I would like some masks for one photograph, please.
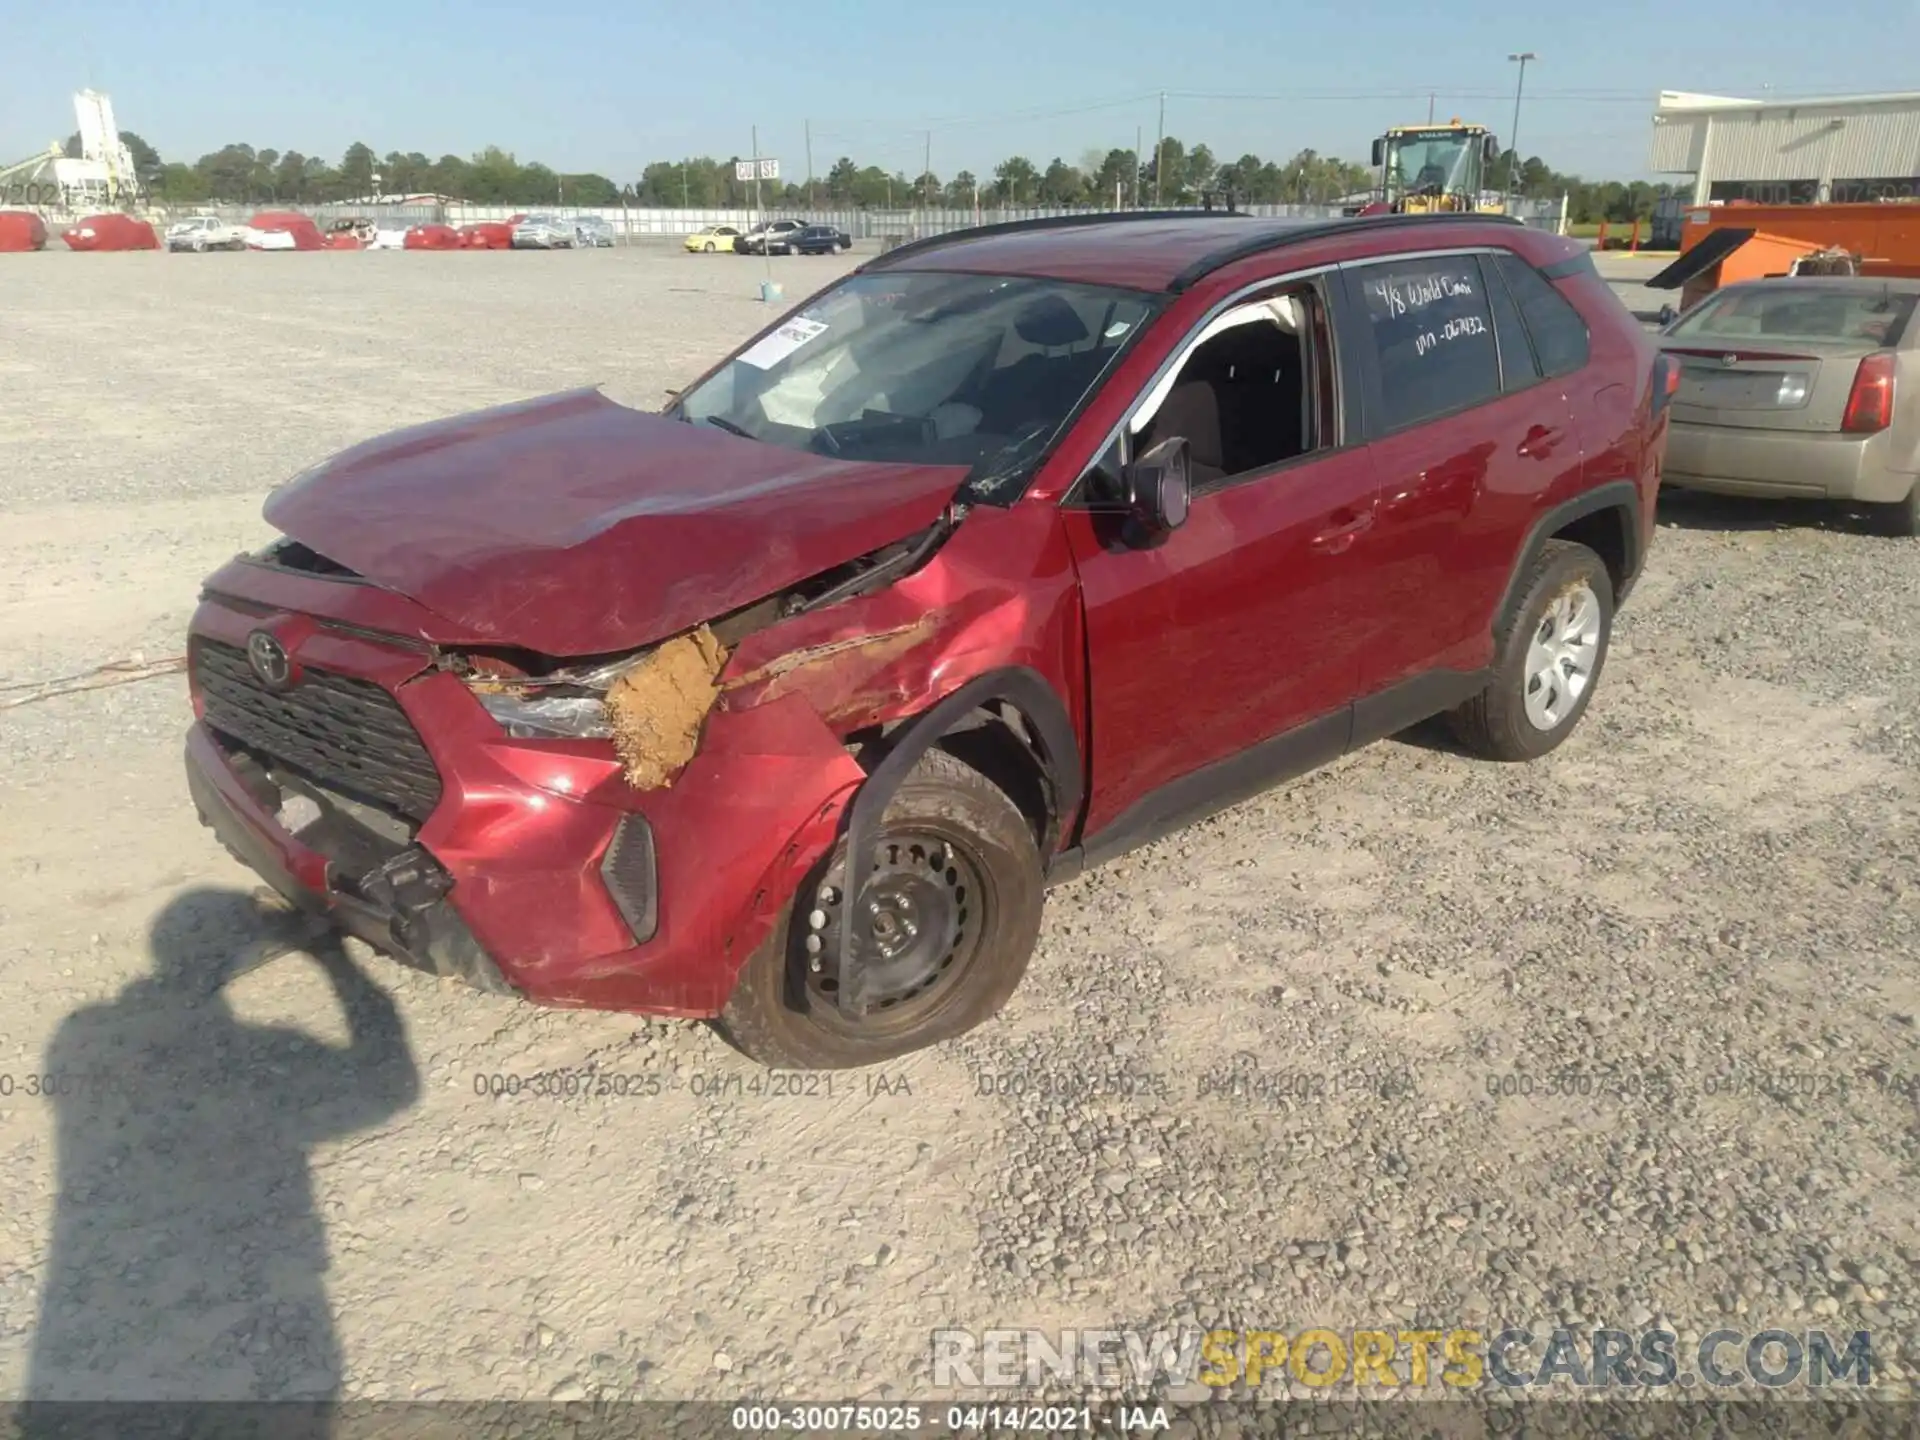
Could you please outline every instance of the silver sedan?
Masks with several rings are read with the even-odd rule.
[[[1842,500],[1872,506],[1895,534],[1920,536],[1920,327],[1912,324],[1920,280],[1849,277],[1776,277],[1723,287],[1663,328],[1660,344],[1682,367],[1673,403],[1664,482],[1684,488],[1741,496]]]
[[[573,221],[544,214],[533,214],[526,217],[514,226],[511,242],[513,248],[574,248],[579,242],[579,233]]]

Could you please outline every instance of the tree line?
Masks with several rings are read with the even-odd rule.
[[[350,145],[337,163],[301,153],[232,143],[189,163],[165,160],[138,134],[121,132],[144,185],[155,199],[166,203],[327,204],[382,194],[440,194],[477,204],[536,206],[738,208],[754,203],[755,183],[735,177],[739,155],[653,162],[628,184],[597,173],[564,173],[493,146],[467,157],[392,151],[382,156],[362,141]],[[1169,138],[1140,155],[1130,149],[1086,150],[1074,164],[1056,156],[1043,165],[1023,155],[1009,156],[987,171],[913,175],[841,156],[814,177],[788,175],[760,184],[759,203],[775,209],[1075,207],[1182,206],[1230,196],[1239,204],[1330,204],[1365,196],[1378,178],[1369,166],[1304,149],[1280,162],[1250,153],[1224,161],[1206,146]],[[1670,187],[1643,182],[1591,181],[1556,171],[1538,156],[1521,159],[1509,150],[1495,166],[1489,183],[1504,190],[1513,178],[1521,195],[1542,201],[1568,196],[1570,220],[1583,223],[1645,219]],[[79,154],[78,135],[68,141],[69,154]]]

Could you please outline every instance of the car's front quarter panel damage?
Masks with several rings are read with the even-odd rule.
[[[1078,731],[1083,652],[1073,563],[1051,506],[1021,505],[1008,509],[975,508],[925,567],[877,592],[783,621],[743,639],[720,674],[720,710],[741,711],[789,694],[800,695],[835,733],[844,737],[917,714],[976,675],[1000,666],[1032,667],[1056,685]]]
[[[844,826],[846,811],[893,731],[981,674],[1017,666],[1039,673],[1054,691],[1078,734],[1083,655],[1077,592],[1069,554],[1051,506],[974,510],[924,567],[880,590],[778,622],[743,639],[728,659],[693,757],[670,786],[635,795],[659,836],[662,933],[627,957],[609,957],[604,977],[573,976],[569,1002],[618,1006],[626,993],[659,1010],[668,991],[686,996],[685,1013],[712,1013],[723,1005],[744,960],[769,935],[797,885],[829,855]]]

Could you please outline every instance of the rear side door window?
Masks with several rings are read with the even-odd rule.
[[[1483,276],[1476,255],[1407,257],[1354,267],[1346,271],[1346,284],[1372,338],[1379,390],[1375,434],[1386,434],[1479,405],[1498,397],[1503,389],[1499,349]]]
[[[1590,349],[1589,332],[1580,314],[1534,267],[1512,253],[1500,252],[1492,264],[1519,309],[1541,373],[1550,379],[1576,372],[1588,362]]]

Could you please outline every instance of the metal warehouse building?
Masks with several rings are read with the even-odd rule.
[[[1769,204],[1866,201],[1920,196],[1920,92],[1765,101],[1666,91],[1660,95],[1655,114],[1650,169],[1661,174],[1694,176],[1691,204],[1743,200]]]

